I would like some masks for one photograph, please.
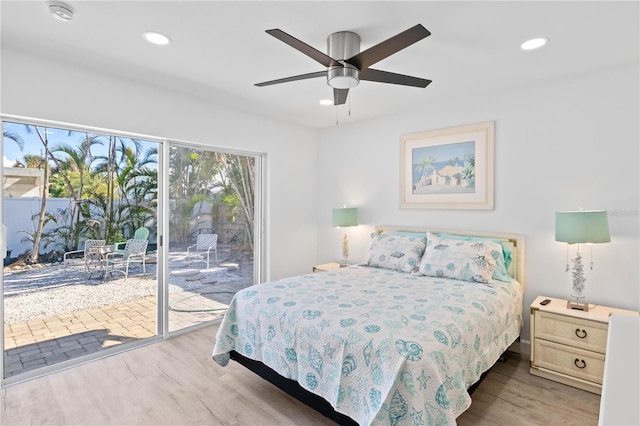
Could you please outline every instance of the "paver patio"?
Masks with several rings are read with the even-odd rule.
[[[16,374],[98,351],[102,349],[139,339],[156,336],[156,296],[150,296],[145,298],[125,303],[69,313],[15,324],[5,324],[4,329],[5,351],[5,377],[10,377]],[[172,296],[171,301],[185,299],[179,306],[184,310],[193,310],[197,312],[181,312],[169,311],[170,332],[211,320],[223,315],[226,304],[213,300],[205,294],[191,293]],[[216,309],[215,312],[200,312],[208,309]]]
[[[5,378],[27,371],[57,363],[136,340],[154,337],[157,333],[157,310],[156,295],[150,295],[119,303],[114,303],[104,306],[53,315],[21,322],[5,322],[4,327],[4,344],[5,356],[4,372]],[[169,296],[169,312],[168,316],[169,332],[210,321],[224,315],[227,306],[235,292],[242,288],[252,285],[252,263],[248,263],[243,267],[237,269],[241,281],[225,282],[212,282],[192,290],[172,291]],[[200,274],[200,279],[204,281],[204,275]]]

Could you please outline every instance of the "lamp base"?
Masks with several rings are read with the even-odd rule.
[[[575,302],[569,301],[567,301],[567,309],[578,310],[585,311],[583,312],[588,312],[589,308],[589,304],[579,302],[579,297],[578,299],[577,297]]]

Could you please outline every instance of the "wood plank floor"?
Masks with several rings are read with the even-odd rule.
[[[217,326],[212,326],[141,348],[2,389],[1,394],[0,425],[289,425],[333,425],[331,421],[287,395],[233,361],[223,369],[210,358]],[[458,425],[597,425],[599,396],[528,374],[528,359],[512,355],[507,362],[497,365],[473,395],[473,405],[458,420]]]

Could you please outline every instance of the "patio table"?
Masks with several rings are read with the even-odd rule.
[[[90,248],[89,255],[88,265],[89,275],[90,280],[92,276],[96,271],[103,280],[106,278],[106,271],[107,255],[113,252],[115,246],[111,245],[104,245],[102,246],[97,246]]]

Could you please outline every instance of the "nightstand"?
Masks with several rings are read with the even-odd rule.
[[[327,263],[313,266],[313,272],[321,272],[328,271],[336,269],[338,269],[341,267],[340,263],[334,262],[330,262],[332,263]]]
[[[545,306],[539,303],[548,297],[539,296],[530,306],[531,344],[530,373],[542,377],[601,395],[609,320],[610,314],[639,316],[637,312],[596,305],[587,312],[567,308],[567,300],[550,298],[551,302]]]

